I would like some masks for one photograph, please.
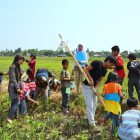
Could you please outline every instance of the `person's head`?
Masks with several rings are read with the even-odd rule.
[[[136,55],[134,53],[130,53],[127,58],[131,61],[132,60],[136,60]]]
[[[112,54],[113,56],[117,56],[119,54],[120,50],[119,46],[116,45],[111,48],[112,52]]]
[[[63,59],[62,61],[62,65],[64,69],[68,69],[69,63],[70,62],[66,59]]]
[[[134,109],[138,109],[138,100],[136,98],[132,97],[130,98],[128,98],[127,101],[127,105],[129,109],[136,108]]]
[[[22,54],[19,54],[15,55],[13,62],[13,64],[18,64],[19,65],[23,64],[25,59],[23,55]]]
[[[117,82],[118,80],[118,74],[115,72],[110,72],[108,75],[107,79],[106,84],[110,82]]]
[[[82,44],[78,44],[78,51],[82,51],[83,49],[83,45]]]
[[[28,68],[26,72],[26,73],[28,76],[32,74],[32,70]]]
[[[104,67],[107,69],[111,69],[116,65],[117,61],[115,57],[113,56],[107,56],[104,61]]]
[[[36,59],[36,55],[32,54],[30,54],[30,58],[32,59]]]

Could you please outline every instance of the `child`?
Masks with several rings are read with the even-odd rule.
[[[129,109],[130,110],[128,110],[122,114],[122,118],[121,123],[118,130],[118,134],[121,139],[122,140],[139,140],[140,138],[140,111],[138,111],[138,100],[136,98],[132,97],[133,98],[129,98],[127,101],[127,105]]]
[[[20,84],[22,91],[22,92],[19,96],[20,102],[19,106],[19,110],[20,114],[26,114],[27,112],[27,110],[26,99],[33,103],[38,105],[39,103],[31,98],[30,92],[31,94],[33,90],[34,92],[36,87],[36,86],[35,82],[25,83],[26,82],[21,82],[21,86]]]
[[[87,114],[88,119],[90,127],[91,126],[95,126],[95,122],[94,118],[97,105],[97,97],[95,92],[93,92],[92,86],[94,86],[97,91],[99,87],[102,80],[106,74],[107,73],[107,69],[111,69],[116,63],[116,59],[112,56],[107,56],[104,61],[104,62],[98,60],[94,60],[89,66],[85,67],[85,69],[84,70],[89,79],[89,84],[87,80],[86,79],[83,83],[83,88],[82,90],[86,106]]]
[[[22,90],[21,92],[20,87],[18,83],[22,80],[21,79],[22,71],[20,66],[23,64],[25,59],[22,54],[17,54],[14,59],[12,64],[11,65],[9,69],[9,79],[8,90],[11,101],[11,105],[9,111],[7,121],[10,123],[12,123],[12,120],[15,116],[17,112],[19,105],[19,99],[18,94],[21,94]]]
[[[118,78],[118,74],[114,72],[110,72],[108,75],[108,77],[105,85],[103,89],[103,95],[105,99],[105,111],[107,111],[107,113],[104,118],[104,122],[105,122],[110,119],[112,120],[112,134],[116,133],[115,132],[116,127],[117,129],[118,123],[118,119],[119,115],[117,114],[121,113],[120,100],[120,98],[123,98],[122,89],[121,85],[117,83]]]
[[[61,86],[62,98],[62,109],[64,114],[68,114],[68,110],[70,97],[70,83],[72,79],[70,76],[69,72],[67,71],[69,64],[68,60],[67,59],[63,59],[62,62],[63,69],[62,69],[60,77],[61,82]]]
[[[28,64],[30,71],[31,69],[31,74],[29,76],[30,80],[33,81],[34,81],[35,76],[34,78],[35,75],[35,71],[36,59],[36,55],[32,54],[30,56],[30,60],[25,60]]]
[[[123,59],[119,52],[120,52],[120,50],[119,46],[115,46],[117,45],[114,46],[111,48],[112,52],[112,54],[115,58],[116,56],[117,61],[114,71],[115,72],[118,74],[118,82],[122,87],[124,76],[125,78],[125,72],[123,64],[124,65]]]
[[[128,55],[129,62],[127,64],[127,69],[129,70],[128,75],[129,80],[128,81],[128,89],[129,97],[133,97],[134,86],[137,92],[139,101],[140,101],[140,84],[139,79],[140,81],[140,76],[137,66],[140,64],[138,63],[140,62],[136,61],[136,57],[135,54],[131,53]]]

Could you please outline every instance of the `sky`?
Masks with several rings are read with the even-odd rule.
[[[139,50],[140,46],[140,0],[0,0],[0,50],[13,50],[21,47],[22,50],[29,49],[36,49],[40,50],[44,49],[51,50],[56,50],[60,44],[60,40],[57,34],[62,34],[65,41],[67,41],[69,46],[71,50],[74,50],[79,44],[83,44],[84,48],[89,48],[90,51],[109,51],[113,45],[119,45],[121,52],[126,50],[130,51]]]

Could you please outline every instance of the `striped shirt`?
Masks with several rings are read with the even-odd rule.
[[[137,140],[135,139],[140,138],[140,128],[138,128],[138,123],[140,123],[140,111],[136,110],[129,110],[125,112],[124,113],[122,116],[122,121],[119,127],[118,132],[119,137],[123,140]]]
[[[117,115],[120,113],[121,113],[120,100],[120,98],[119,91],[120,93],[122,88],[120,84],[112,82],[108,82],[110,83],[105,84],[104,88],[103,88],[105,93],[104,97],[105,101],[105,111],[109,112],[113,112],[112,113]]]

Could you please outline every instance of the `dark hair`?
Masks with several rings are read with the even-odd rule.
[[[30,57],[34,57],[32,58],[36,59],[36,55],[34,54],[30,54]]]
[[[15,64],[21,59],[25,60],[24,56],[22,54],[18,54],[16,55],[15,56],[13,62],[13,64]]]
[[[111,48],[113,50],[111,51],[116,51],[120,52],[120,50],[119,46],[116,45]]]
[[[67,64],[65,63],[69,63],[70,62],[66,59],[63,59],[62,61],[62,65]]]
[[[138,105],[138,100],[136,98],[132,97],[127,99],[127,105],[129,109],[130,107],[130,109],[134,107],[137,107]]]
[[[32,74],[32,70],[28,68],[26,72],[27,76],[28,75]]]
[[[114,56],[110,55],[111,56],[107,56],[104,61],[105,62],[109,60],[110,62],[111,63],[116,64],[117,62],[116,58]]]
[[[110,72],[108,75],[107,79],[106,84],[110,82],[117,82],[118,80],[118,74],[114,72]]]
[[[136,60],[136,55],[134,53],[130,53],[127,58],[132,60]]]
[[[83,45],[82,44],[78,44],[78,48],[79,47],[83,48]]]

